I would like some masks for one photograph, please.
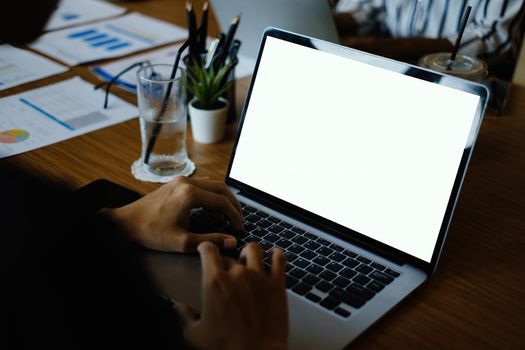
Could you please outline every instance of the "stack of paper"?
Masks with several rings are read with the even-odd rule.
[[[105,94],[104,90],[94,90],[94,86],[77,77],[62,82],[0,99],[0,158],[11,156],[38,148],[121,122],[132,118],[138,115],[137,108],[113,95],[109,95],[109,104],[107,109],[103,108]]]
[[[105,19],[123,14],[126,10],[124,8],[113,5],[106,2],[95,0],[61,0],[57,9],[53,13],[46,26],[45,29],[49,31],[71,26],[78,25],[94,21]]]
[[[39,38],[31,47],[70,65],[76,65],[81,63],[126,55],[131,53],[176,41],[184,40],[187,36],[187,30],[183,28],[146,16],[136,13],[132,13],[127,15],[108,20],[48,33]]]
[[[68,70],[68,68],[44,58],[31,52],[19,49],[9,45],[0,45],[0,90],[6,89],[15,86],[32,81],[38,80],[46,77],[64,72]]]

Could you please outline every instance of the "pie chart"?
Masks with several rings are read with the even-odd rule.
[[[12,130],[0,131],[0,143],[3,143],[10,144],[22,142],[27,139],[28,139],[30,135],[28,134],[30,133],[25,130],[15,129],[10,129]]]

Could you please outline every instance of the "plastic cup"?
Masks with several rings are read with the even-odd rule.
[[[450,75],[476,82],[480,82],[487,74],[487,64],[481,59],[461,54],[457,54],[453,63],[449,64],[451,53],[446,53],[435,53],[424,56],[419,60],[419,66],[433,70],[441,73]]]

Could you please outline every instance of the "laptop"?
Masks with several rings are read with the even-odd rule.
[[[242,204],[247,235],[239,240],[240,244],[257,241],[266,252],[276,246],[283,249],[287,257],[286,282],[289,307],[290,349],[341,349],[426,282],[436,269],[486,106],[488,90],[482,85],[305,36],[270,27],[264,32],[255,70],[246,99],[225,181]],[[171,296],[198,307],[198,259],[194,257],[157,255],[153,259],[165,281],[185,280],[186,284],[171,290]]]
[[[234,17],[240,14],[241,18],[235,37],[241,41],[241,46],[239,50],[240,55],[245,56],[255,61],[259,49],[262,34],[267,27],[272,26],[337,43],[339,39],[328,0],[211,0],[212,6],[221,31],[226,33]]]

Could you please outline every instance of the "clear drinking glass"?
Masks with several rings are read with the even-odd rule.
[[[138,179],[154,182],[167,182],[179,175],[190,175],[195,171],[195,166],[188,156],[186,144],[187,120],[186,87],[186,71],[181,68],[177,69],[175,76],[171,78],[173,66],[168,64],[155,64],[143,67],[137,73],[137,90],[142,148],[140,158],[132,165],[132,172]]]

